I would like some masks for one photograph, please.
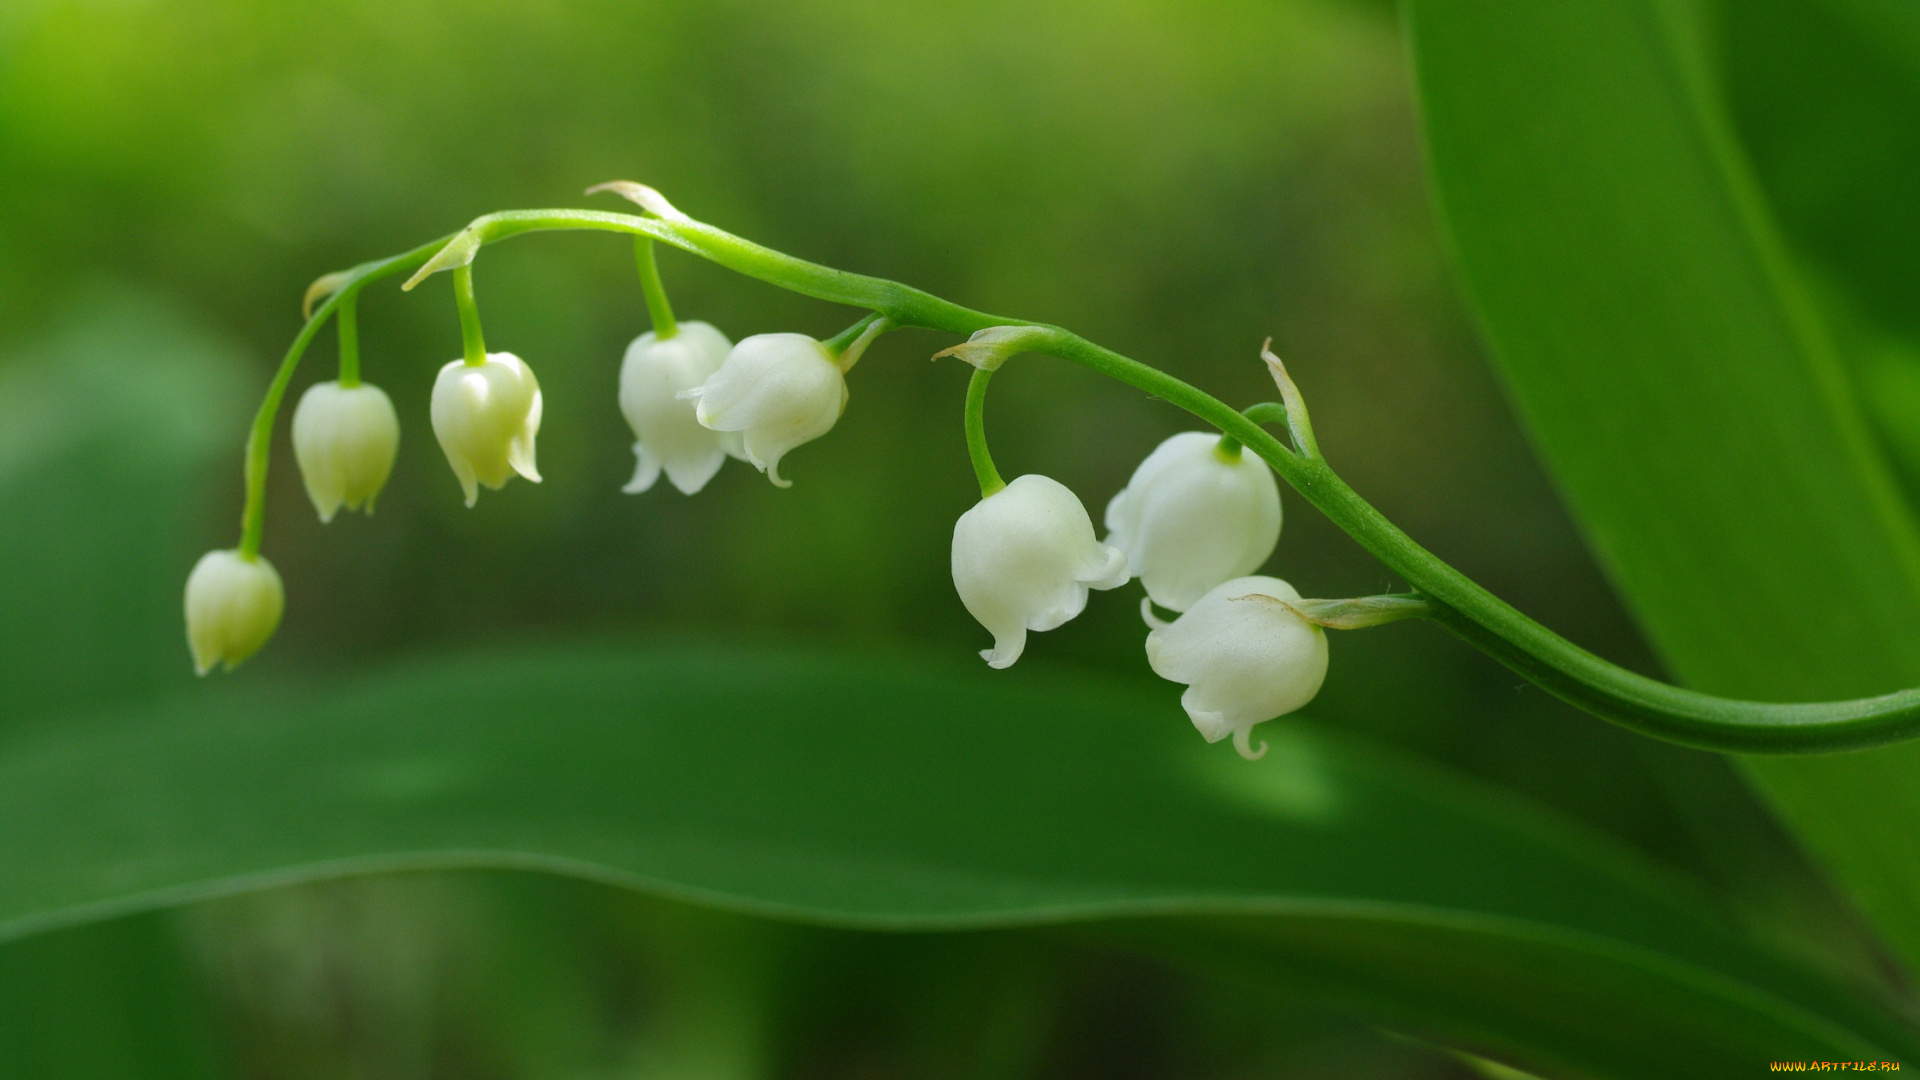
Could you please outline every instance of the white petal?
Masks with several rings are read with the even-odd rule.
[[[520,427],[511,440],[508,450],[508,461],[516,473],[533,482],[542,482],[536,464],[536,438],[543,412],[543,396],[537,385],[533,391],[531,404]],[[531,372],[527,377],[531,380]]]
[[[1095,548],[1095,558],[1088,563],[1077,576],[1077,580],[1091,589],[1108,590],[1126,584],[1130,579],[1128,560],[1124,552],[1117,548],[1101,544]]]
[[[534,461],[535,440],[541,419],[542,395],[533,373],[519,358],[509,353],[493,353],[478,367],[456,360],[444,366],[436,379],[431,402],[431,416],[435,434],[472,507],[477,500],[477,484],[499,489],[516,473],[536,482],[540,479]]]
[[[848,399],[845,378],[820,342],[801,334],[764,334],[746,338],[733,348],[721,365],[697,390],[696,418],[700,424],[712,430],[740,432],[742,454],[779,486],[789,486],[779,473],[780,460],[794,448],[827,433],[838,420]]]
[[[731,349],[726,337],[704,322],[683,322],[675,336],[661,342],[651,331],[632,341],[622,362],[619,391],[621,409],[638,441],[679,490],[690,495],[701,490],[723,464],[726,447],[740,445],[738,436],[715,432],[700,424],[697,411],[700,385],[717,370]],[[624,491],[645,490],[630,483]]]
[[[1214,433],[1190,432],[1174,435],[1158,446],[1135,472],[1127,487],[1109,503],[1107,514],[1108,542],[1127,551],[1130,566],[1156,604],[1177,611],[1186,610],[1212,587],[1224,581],[1251,573],[1271,554],[1281,531],[1281,508],[1277,484],[1268,466],[1254,455],[1245,453],[1229,461],[1216,452],[1221,438]]]
[[[1240,734],[1265,721],[1301,708],[1317,694],[1327,670],[1328,656],[1325,632],[1279,605],[1249,597],[1299,599],[1297,591],[1279,579],[1254,576],[1232,580],[1213,589],[1177,620],[1149,633],[1146,648],[1150,666],[1164,678],[1189,685],[1181,700],[1197,728],[1212,742],[1235,732],[1239,745],[1247,742]],[[1252,753],[1250,746],[1241,745],[1242,753]]]
[[[697,494],[717,473],[727,459],[725,452],[716,445],[703,458],[695,459],[683,455],[666,464],[665,468],[670,481],[677,490],[687,495]]]
[[[1028,631],[1027,626],[1015,624],[1005,629],[1005,633],[995,633],[995,648],[982,651],[980,655],[995,669],[1004,669],[1011,666],[1023,653]]]
[[[273,634],[284,610],[284,590],[278,572],[263,558],[245,559],[235,550],[215,550],[204,555],[189,574],[184,591],[184,611],[187,633],[197,672],[203,676],[217,664],[224,664],[229,670],[258,651]]]
[[[996,648],[985,655],[996,668],[1010,665],[1023,650],[1026,631],[1052,630],[1080,613],[1086,603],[1088,587],[1113,588],[1126,580],[1124,555],[1095,541],[1088,514],[1073,493],[1048,477],[1027,474],[973,506],[955,524],[951,567],[957,592],[970,613],[996,638]]]
[[[662,471],[661,463],[648,451],[643,443],[635,442],[632,448],[636,458],[636,469],[631,479],[622,489],[623,493],[635,494],[644,492],[652,488],[657,481]]]
[[[350,509],[366,508],[371,514],[374,501],[391,473],[399,442],[399,422],[390,400],[379,388],[366,383],[349,389],[331,381],[316,384],[303,393],[292,422],[292,441],[305,487],[322,520],[329,522],[343,503]]]

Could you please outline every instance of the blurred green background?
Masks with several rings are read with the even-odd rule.
[[[1349,482],[1425,545],[1572,640],[1643,671],[1657,672],[1508,413],[1451,281],[1424,187],[1407,62],[1392,6],[1348,0],[894,4],[875,0],[424,3],[419,0],[11,0],[0,12],[0,721],[21,727],[147,697],[218,692],[193,678],[179,624],[179,586],[197,553],[235,541],[245,418],[299,322],[299,295],[318,274],[409,247],[492,209],[579,204],[586,185],[619,177],[651,182],[692,215],[806,258],[916,284],[975,308],[1059,323],[1242,404],[1274,396],[1255,351],[1270,334],[1312,403],[1323,448]],[[0,947],[0,1055],[28,1076],[1464,1076],[1466,1065],[1356,1022],[1056,934],[876,935],[778,925],[537,875],[438,872],[285,887]],[[540,485],[515,482],[468,511],[425,422],[431,374],[460,347],[444,278],[409,294],[376,285],[361,304],[366,377],[391,393],[405,426],[400,462],[373,518],[314,519],[279,430],[265,550],[288,582],[287,618],[273,644],[226,682],[318,683],[409,655],[582,635],[750,639],[967,655],[987,642],[953,594],[946,555],[952,520],[977,497],[960,436],[964,367],[925,359],[952,340],[917,331],[888,336],[857,369],[841,425],[787,460],[788,492],[733,464],[701,495],[619,493],[633,462],[613,391],[620,352],[645,319],[625,242],[564,234],[489,248],[475,275],[490,344],[527,358],[546,389]],[[1875,964],[1844,911],[1721,759],[1636,739],[1569,709],[1429,626],[1340,635],[1315,720],[1475,774],[1583,821],[1698,879],[1741,921],[1796,946]],[[1187,426],[1174,410],[1061,363],[1029,359],[997,378],[988,422],[1002,471],[1056,476],[1097,512],[1158,440]],[[829,335],[854,317],[665,251],[661,264],[678,312],[740,336],[782,329]],[[1089,668],[1165,700],[1167,724],[1182,724],[1177,687],[1151,679],[1131,591],[1032,641],[1022,664]],[[1799,15],[1783,0],[1725,34],[1726,76],[1758,161],[1814,129],[1766,95],[1768,54]],[[1313,596],[1358,595],[1397,583],[1296,497],[1271,572]],[[1863,371],[1883,402],[1920,398],[1887,325],[1908,308],[1840,281],[1854,295]],[[1840,194],[1773,176],[1789,227],[1812,255],[1863,243]],[[332,377],[328,330],[293,385]]]

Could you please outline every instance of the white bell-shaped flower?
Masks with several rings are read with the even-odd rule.
[[[477,503],[478,483],[498,490],[516,473],[532,481],[540,482],[535,462],[535,439],[541,422],[542,397],[538,382],[526,364],[512,353],[488,353],[484,365],[469,365],[458,359],[441,368],[431,396],[431,422],[437,438],[463,488],[467,507]]]
[[[740,433],[714,431],[698,422],[695,403],[678,396],[704,383],[721,365],[733,347],[722,333],[703,321],[680,322],[675,336],[662,340],[650,331],[636,338],[626,350],[619,381],[619,405],[635,436],[636,472],[622,490],[633,494],[650,490],[663,471],[675,488],[688,495],[699,492],[718,471],[728,454],[744,458]]]
[[[951,565],[955,586],[967,610],[994,636],[995,646],[981,654],[993,668],[1007,668],[1021,656],[1028,631],[1046,631],[1061,625],[1082,612],[1090,589],[1111,589],[1127,583],[1128,575],[1125,554],[1096,540],[1089,515],[1078,498],[1067,487],[1043,475],[1023,475],[966,511],[955,524]]]
[[[1151,627],[1145,646],[1150,665],[1162,678],[1189,685],[1180,701],[1197,729],[1211,743],[1232,735],[1237,751],[1250,760],[1265,754],[1250,747],[1250,732],[1255,725],[1298,709],[1311,701],[1321,687],[1328,665],[1328,647],[1324,631],[1277,601],[1300,599],[1298,592],[1286,582],[1272,577],[1252,576],[1231,580],[1212,589],[1173,623],[1157,620],[1144,600],[1142,613]]]
[[[1221,454],[1218,434],[1187,431],[1164,440],[1137,468],[1126,487],[1111,500],[1105,512],[1106,542],[1127,553],[1131,573],[1142,581],[1151,600],[1164,608],[1184,612],[1217,584],[1255,572],[1274,550],[1281,530],[1282,514],[1278,487],[1270,468],[1254,454]]]
[[[375,499],[385,485],[395,461],[400,435],[398,416],[387,394],[369,383],[347,388],[332,380],[311,386],[302,396],[292,419],[292,442],[306,490],[322,521],[329,522],[343,503],[350,510],[373,512]]]
[[[741,432],[745,457],[780,487],[791,486],[778,472],[779,462],[787,452],[830,431],[844,410],[849,395],[840,365],[820,341],[796,332],[753,335],[735,345],[716,371],[700,385],[684,392],[684,396],[695,400],[698,423],[717,432]]]
[[[264,557],[248,559],[235,549],[210,551],[197,562],[185,585],[184,607],[187,635],[197,673],[203,675],[222,662],[229,670],[257,652],[273,634],[284,610],[284,592],[281,578]]]

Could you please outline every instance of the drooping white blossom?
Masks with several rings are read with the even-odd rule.
[[[1328,647],[1324,631],[1278,602],[1300,599],[1298,592],[1285,581],[1259,575],[1230,580],[1212,589],[1171,624],[1157,619],[1143,600],[1143,614],[1152,628],[1145,643],[1150,666],[1163,678],[1189,685],[1180,701],[1197,729],[1211,743],[1231,735],[1240,754],[1252,760],[1266,751],[1252,751],[1249,734],[1255,725],[1301,708],[1318,693],[1328,667]]]
[[[433,430],[464,492],[467,507],[477,503],[479,483],[498,490],[516,473],[534,482],[541,481],[535,463],[535,439],[541,422],[542,397],[538,382],[526,364],[512,353],[488,353],[484,365],[469,365],[458,359],[441,368],[433,389],[430,408]]]
[[[292,419],[292,442],[304,485],[322,521],[328,523],[343,504],[350,510],[365,509],[369,514],[393,467],[400,436],[399,420],[390,399],[382,390],[368,383],[345,388],[336,381],[314,384],[302,396]]]
[[[184,611],[188,641],[198,675],[205,675],[218,663],[230,670],[259,650],[273,634],[284,610],[284,589],[278,573],[264,557],[247,558],[235,549],[209,551],[198,561],[187,579],[184,597]]]
[[[1184,612],[1217,584],[1256,571],[1276,547],[1283,516],[1278,487],[1270,468],[1254,454],[1222,454],[1218,434],[1187,431],[1164,440],[1137,468],[1126,487],[1106,506],[1107,543],[1127,552],[1131,573],[1142,581],[1151,600],[1164,608]]]
[[[628,348],[619,374],[619,407],[635,435],[636,471],[622,490],[633,494],[650,490],[663,471],[675,488],[688,495],[699,492],[719,470],[728,455],[745,458],[740,433],[715,431],[699,423],[695,402],[679,396],[701,385],[718,370],[732,348],[724,334],[703,321],[680,322],[674,336],[663,340],[650,331],[637,337]]]
[[[967,610],[994,636],[994,648],[981,652],[992,668],[1007,668],[1022,654],[1028,631],[1049,631],[1083,611],[1089,589],[1114,589],[1129,580],[1124,553],[1098,542],[1083,504],[1069,489],[1049,477],[1025,474],[968,509],[955,524],[951,565],[955,586]]]
[[[741,432],[745,457],[779,487],[791,486],[779,473],[779,462],[789,451],[830,431],[844,410],[849,395],[841,366],[820,341],[796,332],[753,335],[735,345],[716,371],[701,384],[682,393],[695,401],[697,422],[717,432]]]

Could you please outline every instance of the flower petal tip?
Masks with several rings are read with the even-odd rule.
[[[1022,650],[1013,650],[1010,655],[1002,655],[1002,651],[997,647],[992,649],[982,650],[980,654],[990,667],[996,670],[1004,670],[1012,666],[1017,660]]]
[[[1262,740],[1257,751],[1251,748],[1250,741],[1251,727],[1239,727],[1234,732],[1233,739],[1234,747],[1239,756],[1248,761],[1255,761],[1265,756],[1269,748],[1268,741]]]
[[[1166,620],[1160,619],[1153,611],[1153,603],[1150,597],[1141,597],[1140,610],[1144,622],[1152,630],[1159,630],[1167,628],[1171,624]]]

